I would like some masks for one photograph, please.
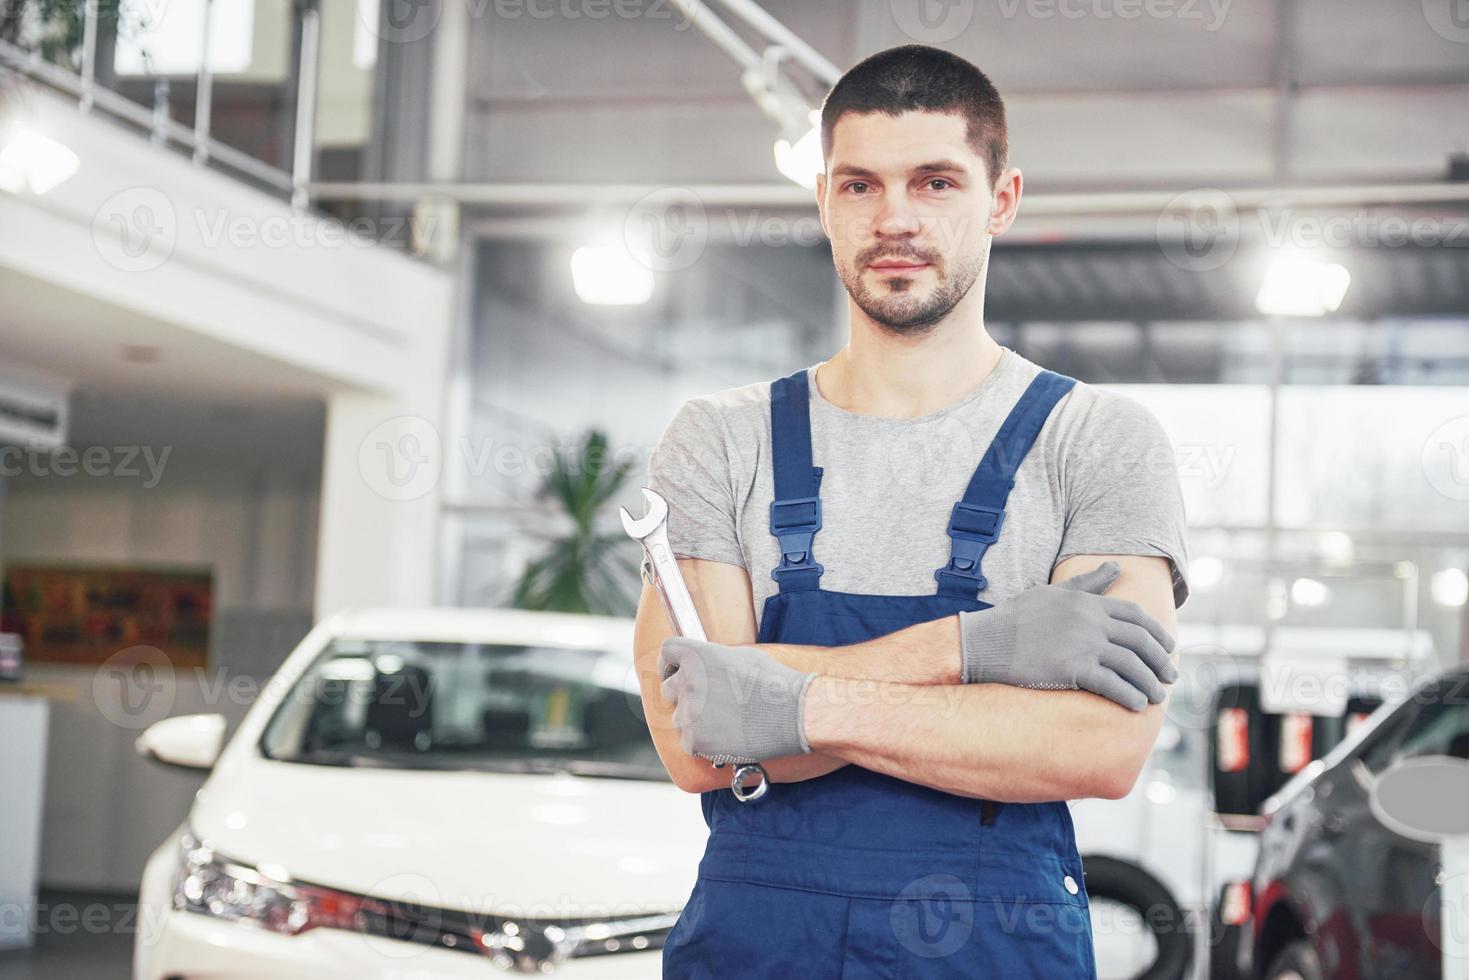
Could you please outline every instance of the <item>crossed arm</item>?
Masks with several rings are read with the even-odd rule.
[[[757,644],[750,581],[744,568],[726,563],[680,558],[679,564],[711,642],[754,647],[798,670],[819,673],[806,693],[805,726],[812,753],[765,760],[763,764],[773,782],[793,782],[820,776],[850,763],[956,794],[1013,802],[1125,796],[1134,784],[1161,727],[1167,700],[1136,713],[1090,692],[1036,690],[997,684],[961,684],[958,616],[943,617],[861,643],[839,647]],[[656,664],[661,645],[672,632],[656,592],[645,583],[637,616],[635,652],[646,714],[659,756],[678,786],[691,793],[728,786],[731,772],[683,751],[671,719],[673,706],[662,698]],[[1087,556],[1068,557],[1052,571],[1053,584],[1115,559],[1123,571],[1107,595],[1136,601],[1176,636],[1177,629],[1168,562],[1159,556]]]

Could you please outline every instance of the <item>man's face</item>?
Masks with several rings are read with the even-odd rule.
[[[880,113],[844,113],[835,125],[827,174],[819,176],[817,190],[824,228],[831,240],[837,272],[852,299],[872,321],[897,334],[919,334],[931,329],[952,311],[986,269],[995,203],[982,158],[967,145],[964,120],[959,114],[913,111],[893,117]]]

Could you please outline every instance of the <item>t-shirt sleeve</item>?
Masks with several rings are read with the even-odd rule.
[[[684,403],[672,418],[649,457],[648,486],[665,498],[668,505],[667,532],[675,556],[720,561],[746,566],[737,531],[735,497],[727,447],[726,427],[712,408],[696,399]]]
[[[1175,608],[1182,606],[1189,594],[1186,517],[1174,449],[1169,438],[1154,414],[1134,399],[1113,392],[1101,392],[1081,423],[1063,468],[1067,517],[1057,562],[1078,554],[1156,555],[1169,559]]]

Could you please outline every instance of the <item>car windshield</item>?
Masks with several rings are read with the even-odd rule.
[[[474,769],[517,772],[572,772],[578,775],[667,780],[648,732],[630,655],[601,650],[481,643],[337,639],[301,676],[268,724],[259,747],[269,759],[307,764],[413,769]]]

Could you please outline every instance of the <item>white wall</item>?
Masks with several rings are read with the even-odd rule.
[[[235,723],[250,703],[227,685],[233,678],[250,682],[268,675],[312,622],[318,521],[321,425],[318,412],[314,434],[274,432],[261,419],[245,434],[218,422],[199,426],[196,438],[145,422],[151,414],[134,406],[131,418],[142,424],[134,441],[153,450],[170,449],[155,486],[145,477],[27,472],[7,478],[7,495],[0,513],[0,567],[31,562],[209,567],[214,577],[214,618],[207,669],[160,674],[160,690],[123,711],[119,676],[109,669],[30,663],[27,679],[63,684],[73,697],[52,703],[47,756],[40,879],[47,886],[126,891],[136,889],[146,855],[182,819],[202,778],[157,766],[134,755],[133,742],[144,726],[156,718],[195,711],[220,711]],[[109,413],[106,397],[81,398],[69,445],[116,445],[123,433],[105,428],[98,416]]]

